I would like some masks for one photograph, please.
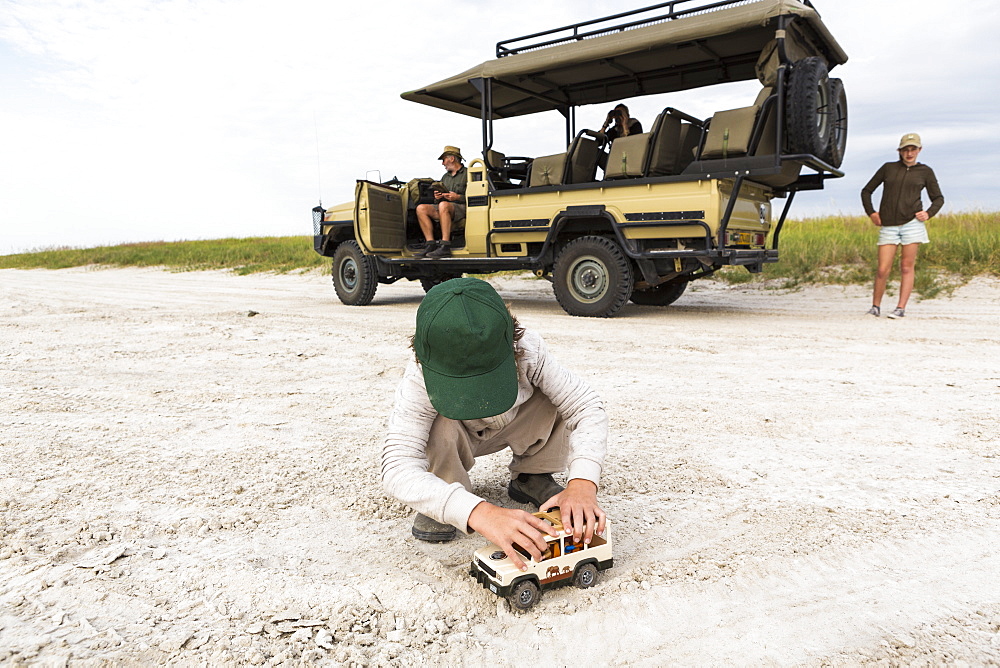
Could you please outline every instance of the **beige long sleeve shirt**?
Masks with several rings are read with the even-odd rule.
[[[466,531],[469,514],[483,499],[468,491],[459,483],[447,483],[428,471],[429,463],[425,451],[433,422],[438,416],[428,397],[421,371],[417,363],[411,360],[398,387],[383,449],[381,471],[383,486],[388,494],[434,520],[450,524]],[[569,431],[568,479],[581,478],[599,484],[607,447],[608,421],[601,399],[582,379],[564,367],[549,353],[541,335],[526,329],[517,345],[523,354],[518,361],[518,395],[512,408],[498,420],[502,423],[517,419],[517,410],[537,391],[543,392],[563,418]],[[472,431],[479,431],[494,421],[471,420],[462,422]]]

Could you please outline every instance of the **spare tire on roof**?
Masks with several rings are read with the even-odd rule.
[[[830,121],[831,125],[830,140],[827,150],[823,158],[827,163],[836,168],[840,167],[844,158],[846,147],[848,123],[848,112],[846,94],[842,81],[837,78],[829,78],[830,96]]]
[[[821,158],[827,154],[831,138],[830,89],[826,62],[821,57],[811,56],[795,62],[792,67],[786,92],[786,127],[789,150],[793,153],[802,153],[814,155]]]

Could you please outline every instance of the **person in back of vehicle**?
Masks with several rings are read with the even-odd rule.
[[[434,189],[435,204],[421,204],[416,207],[416,213],[420,227],[426,241],[423,249],[414,254],[415,257],[441,258],[451,256],[451,236],[454,226],[465,220],[465,197],[467,182],[467,171],[463,163],[464,159],[458,147],[446,146],[439,158],[446,170],[441,179],[442,189]],[[433,225],[435,221],[440,222],[441,232],[441,241],[435,240]]]
[[[619,137],[637,134],[641,134],[643,130],[641,122],[637,119],[631,117],[627,106],[623,104],[618,104],[608,114],[600,132],[606,135],[609,144]]]
[[[873,224],[880,227],[878,243],[878,267],[874,285],[872,306],[867,313],[879,317],[880,305],[895,258],[897,245],[901,247],[900,262],[901,280],[897,306],[887,317],[892,318],[904,317],[906,306],[914,284],[915,266],[919,245],[930,242],[925,223],[942,208],[944,200],[933,170],[928,166],[916,161],[923,147],[917,133],[909,133],[902,136],[898,149],[900,160],[883,164],[861,191],[862,203]],[[878,185],[882,185],[882,194],[878,212],[872,206],[872,196]],[[926,189],[931,205],[924,209],[920,193]]]
[[[609,146],[616,138],[643,133],[643,129],[640,120],[631,117],[627,106],[623,104],[617,104],[608,114],[599,133],[605,137],[606,142],[605,146]],[[602,170],[606,170],[608,155],[607,151],[602,151],[598,158],[598,165]]]
[[[604,533],[606,515],[596,500],[606,449],[608,421],[601,398],[580,378],[565,368],[549,353],[540,335],[521,327],[489,282],[469,277],[449,280],[430,289],[418,308],[412,345],[415,355],[407,367],[396,395],[382,454],[381,476],[386,492],[417,511],[411,531],[418,540],[443,543],[456,537],[456,527],[464,532],[477,531],[504,551],[518,569],[527,568],[513,545],[519,545],[538,562],[546,548],[545,535],[557,536],[550,524],[528,512],[495,505],[474,494],[468,473],[477,458],[508,449],[512,454],[507,492],[514,501],[533,504],[543,510],[559,506],[565,530],[589,545],[594,535]],[[556,484],[551,473],[567,470],[567,487]]]

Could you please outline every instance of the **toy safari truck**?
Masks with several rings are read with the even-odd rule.
[[[778,258],[779,235],[795,192],[823,188],[826,179],[839,177],[846,143],[847,107],[843,83],[827,73],[848,59],[809,0],[678,0],[497,43],[496,58],[441,81],[402,94],[403,99],[482,119],[482,156],[469,161],[464,229],[453,235],[450,258],[415,258],[424,241],[414,210],[426,198],[422,180],[381,182],[357,181],[354,202],[313,210],[314,249],[332,260],[333,284],[342,303],[368,305],[380,283],[419,279],[425,289],[461,274],[524,270],[549,279],[564,311],[577,316],[611,317],[627,303],[664,306],[676,301],[690,282],[728,266],[742,266],[755,273]],[[574,127],[577,107],[757,78],[760,91],[743,106],[700,119],[667,105],[644,133],[618,137],[608,144],[606,133]],[[505,155],[493,134],[496,120],[557,109],[565,119],[565,153],[526,157]],[[786,198],[775,225],[775,198]]]
[[[515,547],[524,558],[528,567],[527,571],[520,571],[497,545],[491,544],[475,552],[471,567],[471,575],[485,588],[502,597],[506,598],[514,610],[525,611],[540,601],[541,591],[571,583],[581,588],[589,588],[595,584],[598,572],[613,567],[612,545],[610,532],[606,530],[604,536],[595,535],[589,545],[574,541],[572,534],[567,535],[563,527],[559,508],[544,512],[538,512],[534,515],[547,522],[559,533],[558,537],[546,536],[547,547],[537,563],[528,553]]]

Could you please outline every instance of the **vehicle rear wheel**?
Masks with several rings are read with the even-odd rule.
[[[842,80],[837,78],[829,78],[830,90],[829,96],[830,102],[831,116],[830,120],[831,124],[830,142],[826,153],[823,157],[825,161],[835,168],[839,168],[843,161],[846,149],[848,122],[848,111],[846,94]]]
[[[789,149],[793,153],[805,153],[820,157],[825,155],[830,144],[831,128],[830,88],[826,63],[821,57],[813,56],[798,60],[792,67],[786,98],[786,114]]]
[[[448,280],[461,277],[462,274],[449,275],[440,275],[432,277],[424,277],[419,279],[422,287],[425,293],[434,287]]]
[[[591,587],[595,584],[598,572],[596,566],[592,563],[588,563],[579,567],[574,575],[574,584],[580,588],[587,588]]]
[[[630,262],[616,243],[606,238],[597,236],[585,236],[573,240],[562,249],[555,261],[553,277],[553,288],[558,302],[567,313],[574,316],[609,317],[617,313],[628,300],[633,288],[633,276]]]
[[[520,612],[526,611],[535,605],[540,598],[540,592],[536,583],[532,580],[526,580],[517,584],[507,598],[512,608]]]
[[[677,300],[685,291],[689,281],[682,282],[668,283],[661,284],[649,289],[643,290],[634,290],[630,298],[633,303],[641,305],[662,306],[668,306]]]
[[[332,264],[332,276],[335,290],[340,300],[346,305],[357,305],[361,306],[369,304],[374,297],[378,284],[376,267],[373,259],[363,253],[355,240],[350,240],[341,243],[337,248],[334,254]]]

